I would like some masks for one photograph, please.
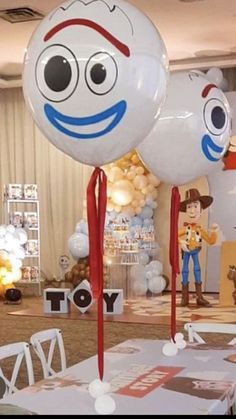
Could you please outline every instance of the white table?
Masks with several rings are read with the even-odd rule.
[[[105,353],[105,380],[110,381],[113,389],[112,397],[116,400],[116,409],[115,414],[159,414],[186,414],[190,415],[201,414],[225,414],[230,406],[235,402],[236,366],[232,360],[236,361],[236,346],[225,346],[224,348],[208,347],[201,345],[190,346],[183,350],[173,357],[167,357],[162,354],[162,348],[165,342],[156,340],[134,339],[124,342],[112,348]],[[3,403],[10,403],[22,407],[39,414],[59,415],[66,414],[87,415],[96,414],[94,407],[94,400],[89,394],[87,389],[88,385],[97,375],[97,357],[92,357],[67,369],[65,373],[59,374],[55,377],[41,381],[32,386],[19,391],[1,401]],[[196,389],[189,395],[193,382]],[[217,393],[211,388],[218,387]],[[211,390],[205,388],[210,384]],[[202,384],[205,389],[200,391]],[[207,379],[212,381],[207,384]]]

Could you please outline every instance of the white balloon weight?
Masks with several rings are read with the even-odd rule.
[[[162,353],[166,356],[173,356],[177,355],[178,351],[178,349],[177,344],[176,346],[173,342],[169,342],[165,344],[164,345],[162,349]]]
[[[109,395],[106,395],[106,394],[96,398],[94,407],[97,413],[103,415],[110,415],[114,412],[116,408],[116,404],[113,398]]]
[[[77,260],[80,258],[87,257],[89,254],[89,240],[87,235],[80,233],[75,233],[71,235],[68,241],[68,247],[71,254],[74,259]]]
[[[150,20],[140,11],[128,2],[121,0],[94,0],[74,1],[70,0],[62,4],[45,17],[32,36],[25,56],[23,76],[23,88],[25,99],[34,119],[47,138],[57,147],[76,160],[94,166],[103,165],[120,157],[139,144],[148,134],[155,122],[166,94],[168,63],[166,49],[159,33]]]
[[[150,133],[138,148],[139,155],[151,172],[163,181],[175,185],[181,185],[189,182],[212,171],[224,154],[229,143],[229,139],[231,123],[230,108],[224,93],[202,73],[198,71],[176,72],[171,75],[166,100],[159,119]]]
[[[92,397],[96,398],[105,394],[109,392],[111,389],[110,383],[101,381],[100,379],[94,379],[89,385],[89,389],[88,387],[89,392]]]

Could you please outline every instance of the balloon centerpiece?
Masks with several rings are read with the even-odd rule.
[[[230,109],[226,97],[219,86],[223,79],[223,75],[220,69],[211,69],[207,74],[197,71],[190,71],[176,72],[171,74],[168,88],[167,97],[160,116],[154,127],[143,142],[137,148],[140,157],[149,169],[164,182],[175,185],[172,190],[171,206],[170,245],[169,249],[170,263],[172,270],[171,326],[171,334],[172,344],[176,345],[176,277],[179,272],[178,239],[178,219],[180,200],[178,185],[183,185],[197,178],[208,174],[217,167],[228,146],[231,126]]]
[[[95,167],[87,189],[87,205],[89,232],[90,264],[90,277],[93,296],[98,302],[98,365],[100,381],[103,379],[103,313],[102,292],[103,282],[102,273],[103,239],[106,204],[106,175],[99,167],[120,157],[139,144],[152,128],[158,115],[166,93],[168,63],[165,46],[157,30],[148,18],[132,5],[123,0],[89,1],[71,0],[62,4],[45,17],[31,38],[25,57],[23,76],[23,88],[25,99],[36,123],[48,139],[58,148],[76,160]],[[141,109],[143,117],[137,118]],[[94,192],[98,186],[98,195]],[[127,193],[126,202],[130,199]]]
[[[27,241],[27,234],[24,229],[20,228],[16,228],[11,224],[7,226],[5,225],[0,225],[0,297],[5,297],[7,289],[13,289],[14,285],[13,283],[18,281],[21,279],[22,275],[21,269],[22,265],[22,261],[25,256],[25,250],[23,246]],[[10,295],[17,295],[13,290]],[[8,295],[11,293],[9,291]]]

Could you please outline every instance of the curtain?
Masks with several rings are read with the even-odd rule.
[[[228,91],[235,91],[236,89],[236,68],[227,68],[222,70],[224,75],[224,76],[228,82]]]
[[[92,168],[75,161],[60,151],[47,140],[36,126],[25,104],[21,88],[0,90],[0,151],[1,155],[0,178],[0,184],[2,192],[1,209],[1,223],[5,223],[7,214],[4,214],[3,195],[4,184],[15,183],[25,184],[30,183],[37,184],[40,208],[41,267],[42,275],[48,278],[58,277],[60,271],[58,262],[60,255],[65,254],[70,256],[67,244],[69,238],[74,232],[76,223],[82,218],[85,213],[83,205],[86,194],[86,187]],[[70,257],[72,265],[76,262]]]

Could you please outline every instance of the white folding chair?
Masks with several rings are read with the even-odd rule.
[[[184,329],[188,332],[188,341],[191,342],[206,343],[206,341],[199,335],[199,331],[201,333],[214,333],[233,334],[235,337],[227,343],[230,345],[234,345],[236,342],[236,324],[213,323],[197,323],[193,322],[195,323],[187,323],[184,325]]]
[[[18,343],[13,343],[6,345],[0,347],[0,362],[8,358],[12,357],[16,357],[15,362],[10,379],[7,378],[3,372],[2,365],[0,368],[0,376],[4,381],[6,385],[6,391],[3,397],[12,393],[18,390],[16,387],[16,383],[18,376],[19,371],[23,360],[25,359],[27,371],[28,379],[28,384],[30,385],[34,384],[34,378],[32,362],[29,346],[29,344],[25,342],[16,342]]]
[[[52,364],[56,347],[59,349],[60,361],[61,367],[60,371],[64,371],[66,368],[66,359],[64,345],[61,330],[54,328],[52,329],[44,330],[36,333],[31,336],[30,342],[35,352],[40,359],[43,371],[44,378],[51,376],[56,374],[56,371],[52,368]],[[49,343],[48,353],[46,353],[46,349],[44,343]]]

